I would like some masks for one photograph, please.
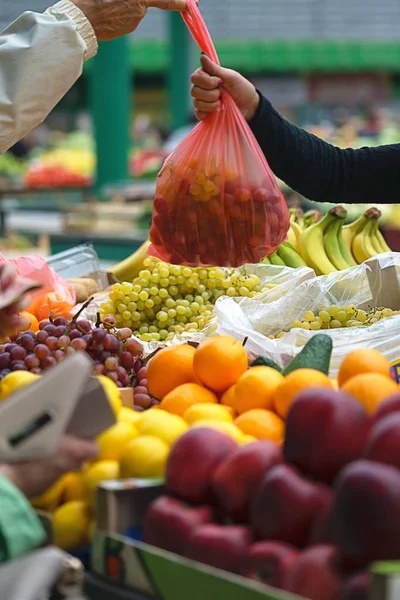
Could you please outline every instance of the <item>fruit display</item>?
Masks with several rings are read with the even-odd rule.
[[[204,168],[200,168],[199,162],[195,160],[188,167],[183,163],[177,164],[176,151],[165,164],[159,175],[154,203],[154,213],[150,236],[155,255],[170,263],[194,266],[202,265],[206,266],[215,265],[216,258],[220,266],[240,266],[247,263],[258,263],[262,257],[274,251],[284,239],[289,226],[288,212],[282,196],[277,187],[272,188],[271,179],[264,172],[264,166],[257,165],[258,157],[253,160],[252,175],[259,178],[252,181],[241,175],[236,167],[228,168],[223,164],[218,167],[209,161]],[[241,165],[244,169],[245,160],[243,156]],[[235,147],[235,153],[243,151]]]
[[[391,251],[379,229],[379,221],[382,212],[375,208],[369,209],[355,221],[345,226],[347,212],[342,206],[335,206],[324,216],[316,210],[309,211],[303,215],[298,209],[291,211],[291,222],[287,241],[280,245],[276,251],[262,262],[276,265],[297,268],[303,266],[307,266],[313,269],[317,275],[323,275],[350,268],[382,253]]]
[[[398,387],[390,377],[388,361],[376,351],[364,349],[349,353],[343,363],[335,387],[323,373],[301,365],[286,375],[266,366],[257,365],[243,372],[235,385],[237,390],[253,372],[255,379],[247,383],[247,402],[253,404],[256,391],[264,399],[263,410],[278,408],[284,418],[285,432],[282,442],[260,438],[243,446],[221,430],[209,429],[206,424],[191,429],[179,437],[172,447],[166,464],[164,493],[150,504],[143,525],[145,542],[164,550],[314,600],[346,600],[352,590],[358,590],[357,598],[366,598],[369,583],[368,568],[374,561],[400,559],[400,476],[399,467],[400,395]],[[271,383],[273,370],[280,376]]]
[[[177,334],[185,332],[194,332],[203,329],[212,315],[213,308],[217,299],[224,295],[232,297],[253,297],[274,284],[263,285],[260,278],[254,274],[248,274],[246,269],[231,269],[217,268],[213,269],[185,267],[164,263],[146,255],[147,243],[134,255],[125,261],[122,267],[115,268],[112,272],[122,278],[122,282],[114,285],[107,300],[101,305],[100,314],[103,319],[110,315],[114,316],[118,327],[131,327],[135,335],[145,342],[170,340]],[[138,271],[137,264],[144,267]]]

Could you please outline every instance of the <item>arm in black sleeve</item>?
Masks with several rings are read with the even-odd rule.
[[[260,94],[260,104],[256,114],[249,124],[273,172],[290,187],[307,198],[316,202],[381,204],[388,203],[400,203],[400,144],[382,146],[375,148],[349,149],[343,150],[327,143],[315,136],[289,123],[274,109],[269,101]]]

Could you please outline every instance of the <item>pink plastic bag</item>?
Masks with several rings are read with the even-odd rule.
[[[218,109],[196,127],[167,159],[158,177],[150,239],[152,243],[148,253],[170,263],[194,266],[220,266],[235,267],[248,263],[256,263],[273,253],[286,238],[290,223],[288,208],[263,154],[247,123],[230,95],[222,89],[222,97]],[[182,15],[193,37],[202,51],[219,65],[218,57],[208,31],[194,0],[188,0],[189,12]]]

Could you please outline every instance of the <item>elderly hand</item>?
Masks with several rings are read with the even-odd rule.
[[[152,7],[170,11],[178,11],[182,12],[186,10],[186,0],[71,0],[85,15],[91,24],[99,41],[108,41],[132,32],[138,27],[141,21],[145,17],[148,8]]]
[[[53,457],[45,459],[33,460],[28,462],[0,465],[0,473],[8,479],[29,498],[41,495],[64,474],[70,471],[74,471],[79,470],[85,461],[96,459],[99,450],[96,442],[89,440],[77,438],[73,436],[64,435],[61,441],[57,452]]]

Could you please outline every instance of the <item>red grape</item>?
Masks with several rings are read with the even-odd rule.
[[[57,363],[58,363],[65,359],[65,354],[62,350],[58,349],[54,351],[54,357]]]
[[[12,349],[18,347],[18,345],[16,344],[8,344],[5,348],[5,352],[9,352],[10,353]]]
[[[152,399],[151,402],[150,406],[158,406],[160,404],[159,400],[155,399]]]
[[[119,379],[116,383],[117,387],[121,389],[124,387],[120,380]]]
[[[24,362],[20,361],[13,361],[11,364],[11,370],[13,371],[17,371],[22,370],[27,371],[28,369]]]
[[[108,357],[110,358],[107,358],[104,364],[106,369],[111,371],[115,371],[118,366],[119,366],[119,362],[117,358],[113,357]]]
[[[57,326],[54,332],[54,334],[56,337],[60,337],[64,335],[65,333],[66,327],[63,325],[59,325],[61,326]]]
[[[57,364],[57,363],[54,357],[50,356],[46,356],[42,361],[42,365],[43,369],[46,369],[51,367]]]
[[[49,336],[53,336],[55,335],[56,327],[52,324],[48,324],[44,329],[49,335]]]
[[[148,381],[147,379],[143,379],[141,380],[140,381],[140,385],[144,387],[148,388]]]
[[[71,355],[71,354],[75,353],[75,349],[73,347],[69,346],[64,350],[66,351],[64,351],[67,356]]]
[[[118,380],[118,376],[116,372],[114,371],[106,370],[104,374],[109,378],[116,383]]]
[[[10,373],[12,371],[9,369],[2,369],[0,375],[3,377]]]
[[[69,336],[65,335],[62,335],[58,340],[58,346],[60,349],[64,349],[68,347],[70,344],[70,340]]]
[[[0,369],[3,369],[9,367],[11,357],[9,352],[3,352],[0,356]]]
[[[43,321],[39,323],[39,330],[44,330],[44,328],[52,324],[48,321]]]
[[[140,381],[143,379],[147,379],[147,375],[148,367],[146,366],[144,367],[143,367],[138,371],[137,376],[138,381]]]
[[[120,361],[122,366],[126,369],[132,369],[134,363],[132,354],[130,354],[130,352],[123,351],[125,352],[121,352],[120,357]]]
[[[71,340],[71,345],[75,350],[79,350],[83,351],[86,350],[87,346],[87,345],[86,341],[81,338],[75,338]]]
[[[69,336],[71,340],[75,339],[82,338],[82,334],[79,330],[75,329],[74,329],[69,332]]]
[[[148,394],[148,389],[142,386],[138,386],[134,388],[134,395],[136,398],[136,394],[140,394],[138,395],[144,394]]]
[[[2,354],[5,350],[5,345],[3,344],[1,345],[0,346],[0,354]]]
[[[115,369],[120,379],[122,377],[120,376],[125,376],[127,373],[124,367],[122,366],[117,366]]]
[[[103,364],[95,364],[93,368],[93,372],[97,375],[104,374],[105,372],[105,368]]]
[[[31,372],[38,375],[41,375],[42,371],[42,369],[38,367],[36,367],[31,369]]]
[[[122,383],[123,387],[131,387],[131,381],[128,374],[127,373],[123,376],[120,376],[119,381]]]
[[[35,340],[30,336],[24,334],[19,338],[19,342],[22,347],[26,350],[33,350],[35,346]],[[44,332],[39,332],[42,333],[46,333]]]
[[[105,338],[104,339],[104,348],[114,353],[119,353],[121,348],[121,346],[119,340],[114,336],[110,334],[106,334]]]
[[[139,406],[134,406],[133,409],[134,411],[139,412],[143,412],[145,409],[143,407]]]
[[[40,361],[38,357],[34,354],[31,354],[25,357],[25,363],[29,370],[33,369],[34,368],[40,367]]]
[[[48,337],[49,337],[49,333],[47,331],[43,330],[41,331],[39,331],[36,336],[36,341],[39,343],[45,343]]]
[[[90,322],[84,319],[81,319],[77,321],[77,325],[78,329],[82,332],[87,333],[91,332],[92,328]]]
[[[58,338],[57,338],[53,336],[49,336],[46,341],[46,345],[49,349],[53,351],[57,349],[58,347]]]
[[[125,346],[124,346],[126,351],[130,352],[133,356],[139,356],[143,354],[143,347],[139,341],[133,338],[131,338],[126,341]]]
[[[105,317],[103,321],[104,326],[109,327],[115,327],[116,323],[116,318],[111,315],[109,315]]]
[[[82,340],[83,338],[87,343],[87,344],[91,343],[92,339],[92,336],[88,334],[86,334],[82,336]]]
[[[26,350],[23,347],[17,346],[11,350],[10,355],[12,360],[14,360],[23,361],[27,354]]]
[[[93,339],[96,343],[99,342],[103,342],[104,339],[106,335],[107,335],[105,330],[100,328],[97,328],[93,330],[92,335]]]
[[[50,351],[48,346],[43,344],[40,344],[36,346],[34,351],[36,356],[41,360],[43,360],[48,357],[50,356]]]
[[[138,406],[140,406],[145,409],[149,408],[149,407],[151,403],[151,397],[145,394],[136,394],[135,392],[134,397],[134,404]]]
[[[31,337],[35,339],[36,335],[32,330],[27,330],[23,332],[23,335],[26,335]]]
[[[67,326],[68,324],[68,322],[66,318],[62,317],[56,317],[53,322],[56,327],[61,326]]]
[[[128,340],[132,335],[132,330],[129,328],[125,327],[118,330],[118,338],[121,340]]]
[[[100,353],[104,351],[104,347],[103,343],[93,341],[90,346],[90,350],[94,352],[95,353]]]

